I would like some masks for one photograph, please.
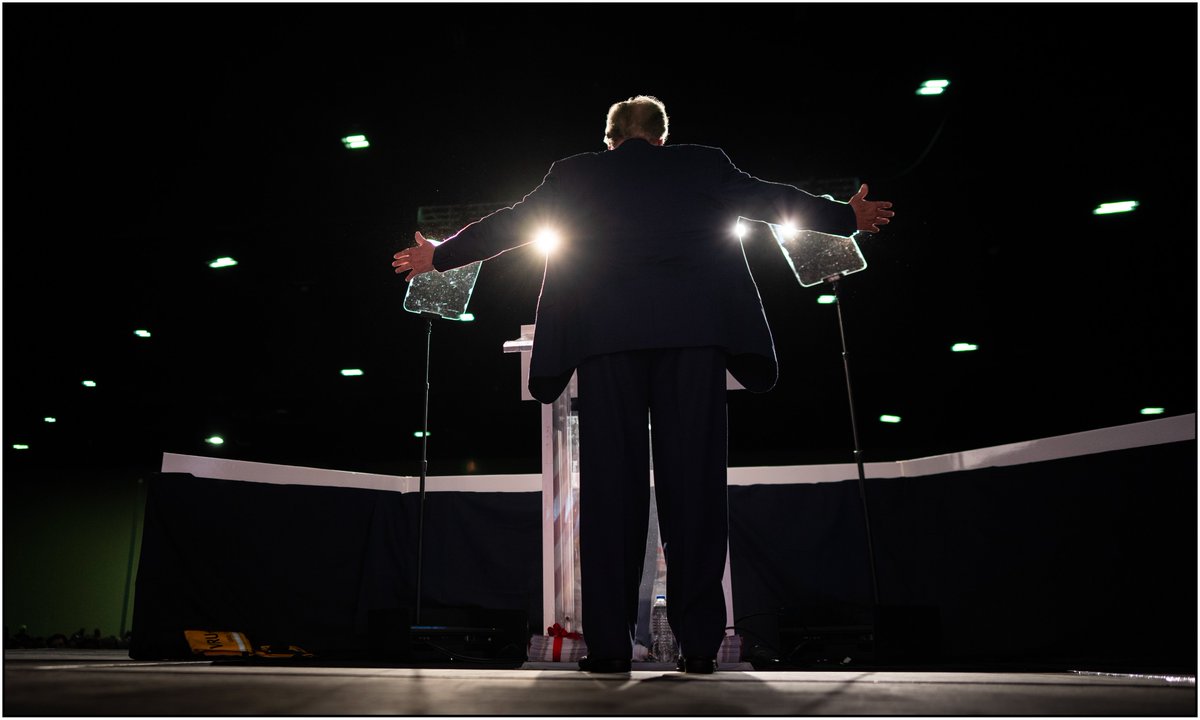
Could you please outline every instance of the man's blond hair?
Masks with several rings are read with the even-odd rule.
[[[657,141],[665,143],[668,135],[668,118],[664,104],[654,96],[641,95],[613,104],[608,111],[604,141],[610,149],[622,141],[631,138],[641,138],[652,142]]]

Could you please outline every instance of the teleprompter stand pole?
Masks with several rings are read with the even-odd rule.
[[[842,355],[849,405],[854,447],[854,455],[857,466],[860,498],[862,506],[870,567],[872,592],[875,605],[879,606],[879,594],[874,549],[866,493],[866,484],[865,469],[860,446],[852,392],[841,299],[838,293],[839,283],[843,276],[838,273],[823,280],[832,285],[837,312],[842,348]]]
[[[421,314],[427,321],[427,334],[425,366],[424,403],[422,434],[422,450],[419,491],[419,505],[417,559],[417,571],[414,625],[421,625],[423,538],[423,524],[426,489],[426,481],[428,470],[427,449],[429,433],[429,417],[431,340],[433,319],[440,316],[433,313],[423,312]]]

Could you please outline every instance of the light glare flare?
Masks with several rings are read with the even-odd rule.
[[[139,329],[134,331],[135,335],[142,338],[147,338],[151,337],[151,333],[144,329]]]
[[[206,442],[213,445],[219,445],[224,444],[225,440],[221,436],[217,435],[213,435],[205,439],[205,443]]]
[[[81,383],[86,387],[93,388],[97,386],[96,382],[92,380],[85,380]]]
[[[1157,415],[1165,413],[1165,409],[1160,407],[1145,407],[1140,410],[1140,414],[1145,415]]]
[[[901,418],[898,416],[884,414],[886,415],[881,415],[879,419],[881,422],[894,424],[900,422]]]
[[[833,304],[836,302],[836,296],[832,295],[825,294],[818,296],[817,300],[818,304],[824,304],[822,305]]]
[[[968,352],[977,350],[978,346],[974,344],[961,342],[953,345],[951,349],[954,352]]]
[[[363,370],[355,368],[348,369],[342,369],[340,372],[342,376],[351,377],[364,375]]]
[[[544,254],[548,254],[555,250],[560,243],[560,238],[557,232],[550,228],[544,228],[539,231],[535,237],[535,242],[538,247]]]
[[[211,268],[218,268],[231,267],[237,265],[237,261],[230,257],[221,257],[210,262],[208,266]]]

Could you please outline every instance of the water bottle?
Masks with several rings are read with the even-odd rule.
[[[678,654],[678,648],[667,618],[667,604],[665,595],[656,595],[651,616],[651,631],[654,657],[659,662],[674,662]]]

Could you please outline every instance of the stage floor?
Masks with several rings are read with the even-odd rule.
[[[409,667],[232,665],[207,661],[148,662],[131,660],[123,650],[9,650],[5,652],[3,714],[68,716],[279,715],[459,715],[618,716],[863,715],[1197,716],[1196,675],[1126,674],[1107,672],[977,672],[753,671],[747,664],[709,676],[685,675],[656,666],[636,669],[628,676],[589,675],[570,669],[544,669],[544,664],[512,669],[423,668]]]

